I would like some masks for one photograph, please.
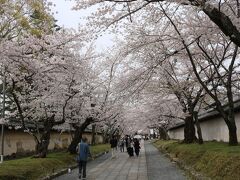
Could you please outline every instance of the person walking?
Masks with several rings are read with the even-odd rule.
[[[134,156],[133,145],[131,138],[128,136],[127,136],[125,141],[126,145],[127,152],[129,156],[130,157]]]
[[[125,140],[126,149],[129,147],[130,143],[130,137],[129,139],[128,135],[126,135]]]
[[[87,138],[85,137],[83,137],[81,141],[78,145],[76,150],[77,150],[78,155],[78,159],[79,173],[79,179],[85,180],[86,178],[86,170],[87,160],[89,156],[92,158],[93,158],[90,152],[89,145],[87,143]]]
[[[125,142],[124,144],[125,141],[123,137],[120,142],[120,146],[119,144],[120,148],[120,151],[123,152],[124,152],[124,146]]]
[[[137,157],[139,156],[140,148],[140,144],[138,139],[136,139],[138,138],[134,139],[134,147],[135,153]]]
[[[112,155],[112,159],[116,157],[116,152],[117,144],[118,144],[117,140],[115,136],[112,136],[111,140],[110,141]]]

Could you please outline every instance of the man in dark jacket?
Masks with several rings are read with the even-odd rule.
[[[113,136],[110,141],[111,146],[112,158],[115,158],[116,156],[116,152],[117,144],[118,144],[117,140],[115,136]]]
[[[134,147],[135,153],[137,157],[139,156],[140,148],[140,144],[138,139],[134,139]]]
[[[82,176],[84,180],[85,178],[86,180],[86,168],[88,156],[92,157],[90,151],[88,144],[85,142],[87,142],[87,138],[83,137],[85,138],[82,138],[82,141],[78,144],[77,148],[78,156],[79,174],[79,178],[80,180]]]

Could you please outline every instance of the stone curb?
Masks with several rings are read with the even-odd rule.
[[[52,173],[52,174],[45,177],[40,180],[50,180],[57,177],[62,175],[68,173],[69,169],[71,170],[76,168],[78,167],[77,163],[76,165],[69,166],[69,168],[65,168],[55,173]],[[101,153],[100,153],[95,156],[94,158],[97,158],[109,152],[110,151],[106,151]],[[93,160],[88,160],[91,161]]]

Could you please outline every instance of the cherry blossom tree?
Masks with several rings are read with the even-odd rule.
[[[204,33],[200,36],[197,37],[193,32],[192,37],[195,37],[197,46],[197,50],[200,49],[200,52],[193,49],[193,45],[188,45],[182,33],[178,27],[166,13],[165,14],[170,21],[182,43],[187,53],[189,59],[192,65],[194,74],[205,91],[212,99],[216,105],[216,109],[220,114],[223,118],[229,130],[229,145],[238,145],[237,134],[237,130],[235,121],[234,110],[234,104],[233,95],[234,83],[233,78],[237,73],[239,65],[235,62],[238,57],[238,47],[233,45],[221,32],[214,32],[209,36]],[[225,110],[225,106],[227,107],[227,111]]]
[[[119,92],[119,86],[118,82],[121,71],[121,63],[122,59],[118,51],[114,48],[110,50],[105,52],[104,53],[104,57],[100,65],[98,65],[98,71],[100,71],[99,76],[100,84],[96,91],[96,97],[100,106],[101,112],[99,115],[99,119],[96,124],[99,125],[103,131],[105,142],[107,142],[112,135],[119,135],[120,131],[121,122],[123,117],[123,110],[125,99],[123,93]]]
[[[155,96],[156,97],[152,98],[152,101],[147,104],[146,103],[145,113],[143,113],[147,122],[148,122],[148,126],[158,129],[159,134],[159,138],[163,140],[168,140],[169,138],[167,131],[169,127],[171,127],[180,122],[184,120],[185,120],[181,109],[178,107],[180,107],[178,102],[176,98],[174,97],[171,98],[170,96],[164,98],[160,96]]]
[[[46,157],[50,136],[50,131],[54,126],[62,124],[73,115],[72,107],[85,97],[89,90],[85,88],[87,83],[92,77],[89,76],[91,69],[89,65],[90,60],[94,58],[92,52],[87,48],[88,36],[84,31],[75,32],[58,27],[55,23],[55,21],[50,13],[49,4],[45,1],[26,1],[18,0],[16,1],[5,1],[1,2],[1,18],[0,22],[1,32],[0,50],[1,52],[1,66],[7,78],[8,98],[14,102],[15,106],[15,112],[9,113],[9,118],[14,117],[20,126],[27,132],[33,136],[36,142],[36,157]],[[82,116],[86,116],[87,110],[82,112]],[[78,97],[78,101],[74,99],[76,95]],[[85,104],[88,102],[83,99]]]
[[[173,5],[172,9],[174,12],[174,5],[176,4],[183,7],[187,9],[193,9],[196,11],[201,11],[205,13],[208,17],[225,35],[227,37],[238,46],[240,46],[240,33],[238,28],[239,18],[238,20],[239,8],[239,0],[234,1],[228,0],[224,1],[218,0],[211,0],[213,1],[205,0],[176,0],[172,1],[168,0],[146,0],[148,1],[140,0],[105,0],[101,1],[97,0],[76,0],[75,10],[84,9],[94,6],[97,6],[97,11],[91,14],[93,15],[88,18],[101,29],[101,28],[105,28],[110,26],[122,20],[127,18],[131,21],[135,20],[134,19],[134,15],[136,14],[142,17],[146,15],[148,11],[154,12],[155,16],[151,17],[157,21],[160,18],[158,10],[158,5],[165,2],[169,2]],[[187,17],[190,13],[186,11],[182,16],[183,19]]]
[[[238,54],[237,47],[231,46],[231,41],[239,45],[236,39],[238,36],[238,31],[235,24],[238,22],[238,2],[233,2],[227,1],[216,3],[218,1],[188,1],[179,3],[161,3],[158,1],[107,1],[85,1],[78,4],[78,8],[87,7],[98,4],[103,4],[99,11],[92,15],[101,17],[100,21],[104,19],[105,23],[97,24],[100,28],[109,26],[128,16],[132,24],[126,24],[128,28],[135,25],[135,29],[139,29],[136,39],[144,36],[139,43],[133,42],[132,45],[124,48],[131,48],[134,50],[143,46],[159,42],[160,48],[156,49],[146,48],[146,51],[138,52],[138,58],[145,62],[145,54],[153,54],[160,50],[163,56],[155,59],[157,66],[161,65],[162,62],[170,57],[176,56],[179,59],[188,59],[192,66],[195,75],[204,90],[218,105],[217,109],[223,117],[229,129],[229,144],[233,145],[237,144],[236,131],[236,127],[233,115],[233,99],[232,88],[233,84],[232,77],[237,74],[236,61]],[[226,88],[225,94],[228,98],[228,104],[229,112],[224,114],[223,101],[221,94],[224,94],[223,88],[221,84],[223,84]],[[139,88],[144,86],[143,80],[139,74],[135,72],[135,77],[130,81],[135,82],[140,79],[139,84]],[[148,68],[145,63],[145,71],[141,72],[147,72],[149,76],[144,76],[147,83],[153,72],[152,68]],[[197,7],[202,7],[205,14],[201,13],[197,13]],[[130,42],[133,38],[131,36],[134,32],[127,37]],[[205,48],[202,47],[200,40],[204,42]],[[217,79],[221,79],[222,83],[218,83]],[[188,12],[192,16],[185,16]],[[206,49],[213,52],[206,53]],[[185,6],[190,3],[193,6]],[[208,35],[207,32],[210,28],[210,32]],[[198,26],[202,23],[202,28]],[[98,15],[106,15],[104,17]],[[215,62],[216,58],[219,62]],[[229,77],[223,80],[226,76]],[[120,9],[123,11],[116,11]],[[226,70],[227,74],[223,72]],[[209,16],[211,21],[208,20]],[[96,19],[93,21],[96,23]]]
[[[36,132],[40,132],[41,136],[40,137],[32,133],[37,143],[37,153],[39,157],[45,157],[50,138],[50,132],[53,126],[64,123],[66,115],[66,107],[70,100],[79,92],[78,88],[81,88],[81,84],[86,76],[83,73],[86,68],[87,63],[83,61],[85,57],[81,57],[77,52],[80,46],[69,42],[73,40],[73,36],[66,36],[62,33],[56,32],[56,35],[46,35],[45,38],[40,39],[36,37],[23,38],[22,41],[8,43],[4,45],[3,51],[4,57],[6,61],[4,65],[8,74],[8,88],[16,105],[22,128],[31,133],[28,129],[29,123],[33,125]],[[74,35],[74,40],[78,37]],[[40,131],[43,127],[44,131]]]
[[[159,93],[166,92],[166,94],[174,94],[178,99],[184,113],[189,114],[186,118],[185,137],[185,142],[190,143],[196,141],[193,115],[197,104],[202,94],[202,89],[196,81],[196,78],[192,77],[193,73],[191,69],[191,64],[186,62],[181,56],[177,57],[181,60],[177,62],[173,57],[174,53],[169,53],[164,50],[168,47],[161,42],[157,41],[161,38],[155,34],[153,36],[146,34],[149,32],[141,27],[138,32],[137,26],[132,26],[127,35],[125,43],[121,41],[118,47],[122,47],[126,58],[127,59],[122,68],[124,72],[123,78],[122,78],[125,84],[120,87],[128,91],[128,97],[131,96],[139,99],[137,96],[143,91],[154,91],[150,89],[153,89]],[[200,140],[202,143],[201,133],[199,134]],[[159,120],[159,117],[155,118]]]
[[[71,123],[75,129],[73,141],[71,143],[68,149],[71,153],[75,153],[76,147],[81,138],[82,134],[86,127],[90,125],[100,127],[104,136],[105,141],[109,140],[108,139],[109,135],[111,135],[116,128],[115,127],[120,116],[122,104],[121,99],[118,94],[115,90],[116,71],[118,64],[118,58],[111,57],[111,54],[107,54],[103,55],[96,55],[96,59],[92,61],[91,69],[89,78],[86,84],[86,90],[88,90],[83,103],[76,106],[72,107],[73,118]],[[89,113],[86,112],[89,111]]]

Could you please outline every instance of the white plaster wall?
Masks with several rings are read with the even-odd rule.
[[[20,131],[10,130],[6,130],[4,136],[4,155],[11,155],[14,153],[19,153],[30,152],[35,150],[35,142],[33,136],[32,136],[27,133]],[[50,142],[48,148],[49,150],[67,148],[71,142],[72,138],[70,134],[71,133],[65,132],[63,133],[53,132],[51,134]],[[103,137],[99,134],[97,135],[96,136],[96,143],[102,143],[103,141]],[[93,136],[89,133],[85,133],[82,135],[87,138],[89,143],[91,142],[91,137]]]
[[[210,141],[214,140],[228,142],[229,140],[228,129],[226,124],[222,118],[213,118],[213,119],[202,122],[200,124],[202,131],[203,140],[206,141]],[[183,139],[184,135],[184,132],[183,127],[180,128],[172,130],[169,131],[169,135],[171,139]],[[236,113],[235,114],[235,118],[237,129],[237,134],[239,142],[240,140],[240,112]],[[196,135],[197,137],[197,134]]]
[[[201,122],[200,124],[202,132],[203,139],[206,141],[216,140],[219,141],[223,141],[227,142],[228,140],[228,133],[227,127],[223,119],[221,118],[215,118],[210,121]]]
[[[240,112],[239,112],[235,114],[235,119],[237,127],[237,135],[239,143],[240,141]]]
[[[169,132],[169,137],[172,139],[176,139],[183,140],[184,138],[184,128],[182,127],[174,130],[169,131],[168,134]]]
[[[13,133],[14,131],[5,131],[4,138],[4,155],[10,155],[13,153],[27,151],[33,151],[35,148],[35,142],[33,138],[33,137],[26,133],[18,131],[16,131]]]
[[[27,133],[19,131],[9,130],[5,132],[4,141],[4,155],[10,155],[14,153],[26,152],[33,151],[35,150],[35,146],[36,144],[33,137]],[[63,133],[61,134],[56,132],[52,132],[54,133],[51,133],[51,137],[49,145],[49,150],[63,148],[67,148],[71,141],[71,137],[69,133]]]

